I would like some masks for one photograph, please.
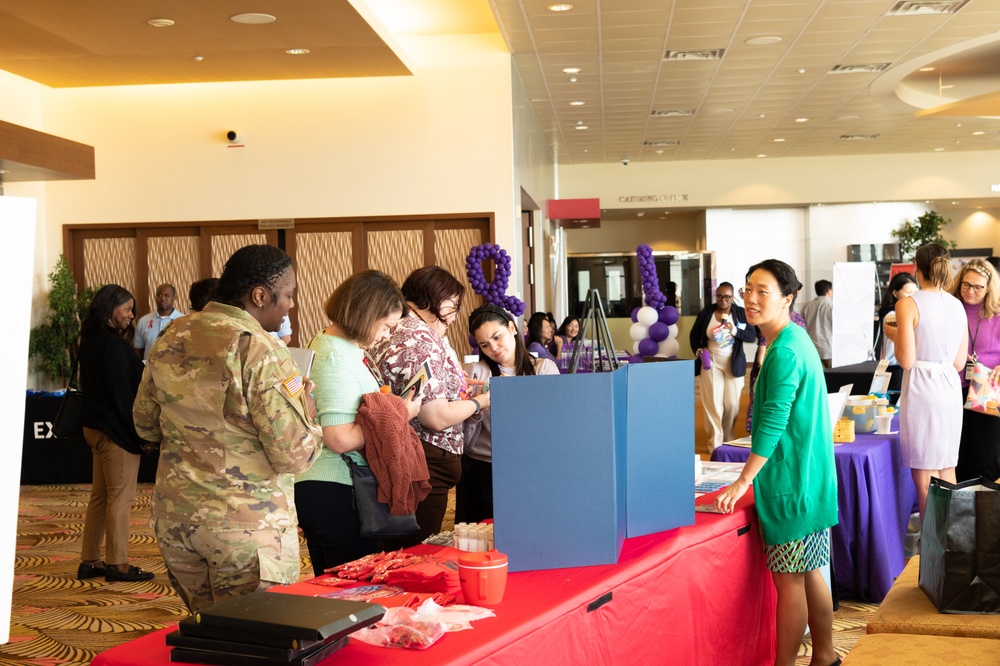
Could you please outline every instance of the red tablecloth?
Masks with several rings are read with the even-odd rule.
[[[775,593],[765,562],[750,492],[732,515],[696,514],[696,525],[626,540],[618,564],[509,574],[504,601],[494,609],[497,617],[474,622],[474,630],[448,634],[426,651],[378,648],[355,641],[323,663],[365,665],[526,664],[645,663],[697,665],[736,664],[747,666],[773,663]],[[172,629],[164,629],[104,652],[92,662],[93,666],[164,666],[170,663],[164,635]],[[334,589],[299,583],[294,591],[322,595]],[[591,611],[587,607],[609,592],[612,599]],[[698,503],[707,503],[713,497],[703,497]]]

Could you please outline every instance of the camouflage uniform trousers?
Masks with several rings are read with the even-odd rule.
[[[256,530],[213,531],[202,525],[195,525],[154,518],[153,525],[159,548],[165,563],[172,586],[192,613],[217,603],[271,587],[276,584],[295,583],[299,575],[299,542],[296,528],[271,528]]]

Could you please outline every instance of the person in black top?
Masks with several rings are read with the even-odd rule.
[[[93,486],[85,518],[79,580],[102,576],[108,581],[139,581],[152,579],[154,574],[128,564],[127,553],[131,504],[135,497],[140,456],[144,442],[135,431],[132,415],[133,404],[142,375],[143,364],[132,351],[134,307],[134,296],[121,286],[112,284],[102,287],[95,295],[88,314],[81,327],[80,376],[84,404],[83,433],[93,452]],[[107,536],[105,560],[100,559],[101,543]]]
[[[746,372],[746,359],[743,343],[757,341],[756,327],[747,325],[744,309],[733,303],[734,289],[731,283],[723,282],[716,289],[717,302],[709,305],[698,314],[690,333],[690,345],[695,354],[695,372],[699,379],[699,391],[705,415],[705,426],[708,437],[708,449],[710,453],[721,444],[734,438],[734,429]],[[703,350],[710,359],[710,368],[702,368]]]

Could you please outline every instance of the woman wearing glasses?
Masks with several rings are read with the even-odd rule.
[[[897,361],[904,370],[900,401],[900,443],[902,464],[910,469],[917,491],[920,514],[923,518],[931,475],[954,483],[962,425],[962,404],[958,371],[964,371],[967,354],[967,320],[961,303],[945,290],[952,277],[948,251],[938,244],[926,244],[917,249],[915,260],[916,274],[921,290],[896,303],[896,326],[884,325],[884,335],[894,343]]]
[[[952,293],[963,302],[968,326],[968,362],[972,364],[979,362],[991,369],[990,380],[994,383],[1000,381],[1000,294],[1000,282],[992,266],[980,259],[974,259],[960,269]],[[959,481],[984,476],[992,480],[1000,478],[1000,418],[979,412],[963,410],[962,429],[956,475]],[[963,403],[970,383],[964,368],[960,372]]]
[[[700,397],[704,411],[709,454],[724,441],[732,440],[746,371],[746,359],[743,343],[757,341],[756,331],[753,326],[748,326],[744,308],[733,304],[734,288],[730,282],[722,282],[716,290],[716,303],[709,305],[698,314],[690,333],[690,345],[695,354],[695,372],[699,379]],[[703,352],[707,353],[710,360],[710,367],[702,367]]]
[[[445,339],[446,330],[456,320],[466,288],[452,275],[440,266],[428,266],[412,271],[400,288],[410,311],[392,329],[388,338],[375,343],[369,350],[392,393],[399,395],[426,362],[431,370],[431,378],[420,390],[421,405],[417,418],[411,422],[422,442],[430,477],[431,492],[417,507],[416,516],[420,529],[414,536],[391,543],[395,547],[416,544],[440,530],[447,507],[448,494],[461,477],[461,455],[463,451],[463,421],[489,407],[490,397],[488,392],[468,399],[468,386],[462,369]]]
[[[716,507],[729,514],[752,483],[767,563],[777,590],[775,664],[793,666],[807,625],[811,632],[813,651],[811,665],[840,664],[833,646],[832,633],[833,612],[832,599],[821,570],[830,560],[829,528],[838,523],[837,486],[830,421],[826,417],[827,395],[821,359],[806,330],[791,321],[790,313],[799,283],[793,269],[783,262],[771,258],[750,268],[743,296],[749,325],[758,327],[769,342],[757,382],[757,395],[754,408],[751,454],[739,478],[716,498]]]

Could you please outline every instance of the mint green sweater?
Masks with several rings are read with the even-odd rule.
[[[838,523],[837,482],[827,395],[822,365],[815,347],[805,330],[794,324],[789,324],[769,343],[756,385],[752,429],[752,452],[768,459],[754,480],[754,497],[766,544],[773,545],[790,542]]]
[[[315,383],[314,398],[317,409],[317,421],[321,427],[354,423],[363,394],[379,391],[378,382],[364,363],[364,351],[347,340],[319,332],[308,345],[316,353],[310,378]],[[296,481],[326,481],[352,485],[349,469],[338,453],[332,452],[325,446],[314,464],[304,473],[296,476]],[[358,452],[349,452],[349,456],[361,465],[368,465]]]

